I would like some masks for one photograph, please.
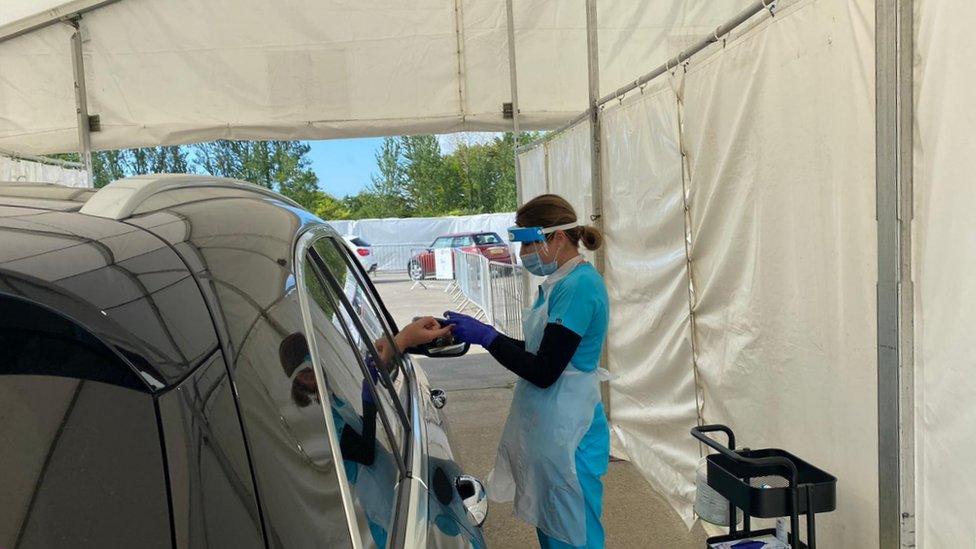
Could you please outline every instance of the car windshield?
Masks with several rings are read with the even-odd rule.
[[[440,237],[435,240],[431,246],[433,248],[448,248],[452,247],[452,237]]]
[[[350,239],[353,245],[360,247],[370,247],[369,243],[363,239],[358,237],[355,237]]]
[[[491,233],[475,235],[475,244],[480,245],[501,244],[502,242],[498,235]]]

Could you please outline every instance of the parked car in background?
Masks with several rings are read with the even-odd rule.
[[[344,235],[343,239],[349,247],[356,255],[359,261],[368,274],[374,274],[378,267],[378,263],[376,257],[372,252],[371,248],[371,244],[364,240],[363,238],[352,235]]]
[[[293,202],[262,187],[208,176],[154,175],[118,180],[97,191],[56,186],[0,183],[0,353],[0,547],[37,548],[327,547],[400,548],[431,547],[480,549],[486,545],[480,527],[488,508],[480,481],[463,474],[453,456],[441,408],[447,404],[444,392],[431,387],[410,353],[436,357],[463,355],[468,345],[443,342],[443,347],[388,351],[398,328],[365,272],[337,231]]]
[[[450,234],[437,237],[428,248],[414,255],[410,260],[407,267],[410,278],[414,280],[419,280],[435,275],[435,250],[445,248],[458,249],[465,252],[481,254],[491,261],[512,264],[512,256],[509,245],[495,232],[473,232],[469,233]]]

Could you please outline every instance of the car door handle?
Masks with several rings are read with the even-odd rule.
[[[433,405],[437,409],[442,409],[446,405],[447,401],[447,397],[446,392],[442,389],[430,389],[430,399]]]
[[[470,519],[476,526],[481,527],[486,519],[488,511],[488,502],[485,489],[480,480],[475,477],[468,475],[461,475],[457,477],[455,484]]]

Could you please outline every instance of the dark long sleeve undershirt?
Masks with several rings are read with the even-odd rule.
[[[560,324],[548,324],[545,329],[538,353],[533,354],[525,350],[525,342],[508,337],[500,334],[487,348],[490,354],[503,366],[524,379],[541,388],[546,388],[554,384],[570,362],[581,341],[581,336]]]

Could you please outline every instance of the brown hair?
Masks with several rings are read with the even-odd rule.
[[[550,227],[577,222],[577,215],[571,204],[561,196],[553,194],[544,194],[534,198],[522,206],[516,213],[516,225],[523,227]],[[603,242],[603,235],[598,228],[582,225],[563,231],[574,245],[578,246],[581,242],[585,248],[592,251],[600,248]]]

